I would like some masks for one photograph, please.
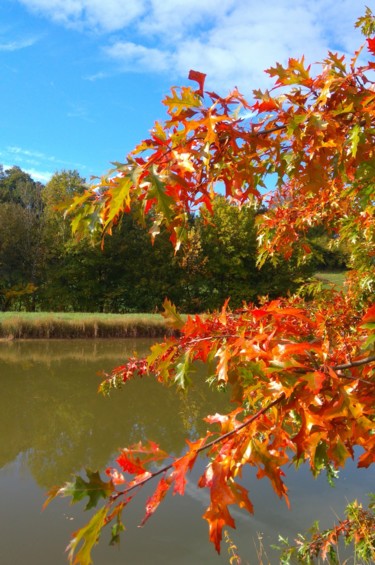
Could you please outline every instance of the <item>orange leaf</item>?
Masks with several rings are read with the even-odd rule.
[[[366,451],[359,457],[357,466],[361,468],[365,467],[366,468],[375,463],[375,435],[372,435],[366,442],[366,448],[365,446]]]
[[[362,319],[362,323],[374,323],[375,321],[375,304],[368,309],[366,313],[363,317]],[[375,43],[375,38],[374,41]]]
[[[203,445],[208,437],[203,438],[195,442],[186,441],[189,446],[189,451],[183,456],[176,460],[173,464],[174,470],[170,476],[170,477],[174,482],[174,494],[184,495],[186,481],[185,474],[192,469],[196,460],[199,450]]]
[[[307,342],[301,342],[299,343],[294,343],[282,345],[279,346],[280,354],[281,358],[282,358],[296,354],[299,355],[305,354],[309,351],[314,351],[317,353],[321,353],[322,349],[321,346]]]
[[[212,543],[214,543],[217,552],[220,554],[220,548],[222,537],[222,531],[223,527],[227,525],[235,529],[235,523],[233,519],[227,509],[227,507],[223,508],[210,506],[206,512],[204,513],[203,518],[206,519],[209,525],[209,538]]]
[[[301,380],[305,381],[307,384],[307,389],[311,390],[314,394],[315,394],[319,393],[325,380],[326,376],[323,372],[317,371],[315,371],[311,373],[307,373],[301,377]]]
[[[160,480],[156,489],[152,496],[147,500],[146,507],[146,513],[142,521],[138,527],[143,527],[146,522],[152,515],[155,512],[159,505],[165,497],[170,487],[171,482],[163,476],[161,480]]]
[[[219,358],[217,369],[217,377],[219,382],[224,383],[228,382],[228,363],[231,357],[228,348],[222,346],[216,353],[215,357]]]
[[[223,306],[219,317],[219,321],[225,326],[227,321],[227,307],[230,300],[230,298],[227,298]]]

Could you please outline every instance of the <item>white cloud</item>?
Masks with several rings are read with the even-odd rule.
[[[22,167],[22,170],[28,174],[34,179],[32,180],[38,181],[44,184],[48,182],[50,180],[54,173],[49,171],[43,171],[33,168]],[[12,168],[15,165],[4,164],[2,164],[2,166],[5,171]]]
[[[53,174],[49,169],[53,168],[55,171],[62,168],[85,170],[86,166],[80,163],[66,161],[44,153],[40,151],[31,150],[16,146],[6,146],[0,153],[1,161],[13,162],[13,165],[2,165],[6,168],[10,168],[15,164],[31,175],[36,180],[43,182],[47,182]]]
[[[231,11],[239,2],[235,0],[201,0],[150,0],[150,4],[147,12],[138,23],[139,31],[145,35],[151,34],[160,36],[166,42],[175,41],[197,28],[202,30],[216,26],[221,20],[229,15]],[[251,7],[253,0],[246,2]]]
[[[349,0],[294,0],[270,0],[266,3],[256,0],[152,0],[17,0],[27,7],[65,25],[104,32],[101,42],[104,54],[118,66],[119,71],[150,72],[165,72],[174,80],[185,79],[191,68],[207,73],[207,87],[226,91],[236,85],[248,95],[250,88],[264,86],[269,82],[263,70],[278,61],[284,64],[290,56],[299,57],[304,54],[307,62],[313,63],[323,59],[328,51],[351,52],[362,40],[359,31],[354,29],[355,20],[364,13],[366,2]],[[93,75],[93,79],[102,77],[103,70]]]
[[[33,45],[37,42],[38,38],[25,38],[27,39],[9,41],[7,42],[0,42],[0,51],[14,51],[29,47]]]
[[[38,181],[44,184],[46,184],[50,180],[54,173],[55,172],[48,171],[44,171],[38,170],[34,168],[24,168],[26,169],[22,169],[27,173],[36,181]]]
[[[70,118],[82,120],[91,123],[95,122],[94,121],[90,116],[88,109],[83,105],[78,103],[69,103],[70,109],[66,114],[68,118]]]
[[[84,79],[89,81],[94,82],[98,80],[102,80],[109,77],[111,75],[108,73],[103,71],[99,71],[99,72],[89,75],[85,76]]]
[[[155,48],[150,48],[130,42],[125,42],[119,41],[110,46],[105,49],[106,54],[110,57],[118,60],[121,64],[124,70],[139,71],[143,72],[152,71],[156,72],[169,70],[170,62],[170,56],[168,52]]]
[[[224,16],[212,27],[203,34],[187,37],[180,43],[175,51],[174,63],[180,75],[186,75],[191,67],[206,73],[208,77],[207,83],[209,87],[230,88],[235,85],[247,92],[252,88],[265,85],[269,80],[264,72],[266,68],[273,66],[276,61],[286,63],[289,57],[300,57],[303,53],[307,61],[313,63],[321,60],[326,56],[328,49],[344,51],[351,49],[359,34],[354,31],[354,23],[358,13],[352,7],[340,18],[339,2],[336,3],[335,17],[325,8],[332,3],[325,0],[317,0],[313,3],[278,0],[270,0],[266,3],[240,2],[228,15]],[[245,9],[253,3],[253,9]],[[348,11],[353,17],[348,17]]]
[[[139,0],[27,0],[20,0],[18,1],[32,11],[50,18],[54,21],[71,27],[91,29],[91,30],[109,32],[122,29],[144,12],[145,1]]]
[[[41,160],[51,162],[59,162],[59,160],[52,156],[47,155],[39,151],[25,149],[17,146],[7,146],[5,151],[8,155],[12,155],[12,158],[17,161],[22,160],[28,159],[32,159],[33,164]]]

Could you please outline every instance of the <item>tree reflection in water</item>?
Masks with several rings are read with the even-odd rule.
[[[117,454],[119,448],[149,438],[160,444],[163,449],[178,455],[183,449],[187,430],[192,437],[205,431],[204,415],[217,412],[226,413],[227,395],[212,391],[204,381],[204,374],[198,372],[193,379],[195,386],[186,396],[177,394],[174,388],[166,388],[148,378],[132,381],[107,399],[96,393],[100,378],[96,375],[100,369],[108,370],[119,364],[136,349],[140,355],[146,353],[152,341],[139,340],[109,341],[0,342],[0,377],[2,388],[0,403],[0,423],[2,434],[0,445],[0,462],[2,497],[0,563],[43,563],[66,564],[64,549],[73,530],[88,521],[82,505],[70,506],[67,500],[59,500],[49,506],[45,514],[40,512],[47,489],[56,484],[62,484],[84,468],[103,470]],[[346,499],[358,498],[365,502],[365,493],[371,491],[372,475],[363,469],[357,470],[349,463],[335,489],[329,487],[324,475],[314,481],[308,469],[303,467],[296,472],[288,470],[291,505],[291,512],[275,495],[267,481],[255,480],[256,469],[248,469],[242,478],[249,487],[256,511],[255,517],[243,516],[237,522],[237,530],[230,533],[240,549],[240,555],[251,563],[256,563],[257,532],[262,532],[266,547],[276,542],[278,534],[293,539],[297,532],[308,528],[317,517],[323,527],[331,525],[335,514],[342,514]],[[189,480],[184,498],[170,496],[144,532],[137,527],[144,514],[144,504],[134,504],[126,517],[126,539],[118,552],[108,548],[104,540],[94,551],[94,562],[110,564],[129,563],[161,565],[165,563],[178,563],[182,565],[228,563],[226,551],[219,557],[207,540],[207,528],[205,522],[199,518],[208,502],[206,490],[197,488],[197,481],[205,463],[202,458]],[[279,554],[268,549],[267,554],[272,564],[279,564]],[[151,494],[153,485],[146,485],[142,500]],[[28,474],[32,476],[41,488],[36,488]]]
[[[165,388],[149,377],[130,382],[120,391],[113,393],[110,399],[104,398],[96,392],[99,383],[98,370],[107,370],[119,364],[136,350],[140,354],[146,354],[152,340],[96,341],[72,341],[0,343],[0,372],[2,384],[2,393],[0,401],[0,424],[3,434],[0,450],[0,468],[20,457],[40,486],[47,489],[56,484],[61,484],[83,468],[104,469],[120,448],[147,438],[159,443],[167,452],[178,454],[184,449],[186,432],[192,437],[203,434],[207,426],[202,418],[209,413],[222,412],[226,410],[228,400],[225,394],[212,391],[205,382],[203,370],[198,370],[193,379],[195,385],[185,394],[179,393],[173,388]]]

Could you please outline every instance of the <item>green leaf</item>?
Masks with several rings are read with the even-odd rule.
[[[174,199],[170,196],[166,194],[165,190],[165,186],[157,174],[154,169],[150,173],[147,179],[150,183],[150,187],[147,195],[147,199],[155,199],[157,203],[156,204],[156,209],[162,216],[168,225],[172,220],[174,204],[175,204]]]
[[[353,157],[355,157],[357,152],[358,145],[361,137],[362,132],[361,131],[361,126],[357,123],[353,128],[349,137],[351,144],[351,150]]]
[[[130,206],[130,190],[132,186],[132,180],[128,176],[118,177],[115,185],[111,186],[108,192],[110,196],[110,200],[107,206],[107,213],[104,225],[104,230],[122,211]]]
[[[293,115],[291,119],[288,123],[288,125],[287,130],[289,135],[293,134],[293,133],[299,126],[301,124],[306,121],[307,115],[305,114],[301,114],[297,115]]]
[[[351,455],[344,443],[340,438],[337,438],[335,445],[331,446],[328,450],[329,456],[334,459],[335,465],[337,466],[339,465],[343,467],[347,458],[351,457]]]
[[[83,499],[87,496],[89,499],[85,509],[88,510],[96,506],[100,498],[106,499],[111,495],[114,490],[113,484],[111,481],[105,482],[101,480],[99,472],[92,472],[89,470],[85,470],[89,481],[85,481],[81,476],[75,476],[73,482],[66,483],[59,491],[58,494],[65,497],[70,496],[72,500],[71,503],[73,504]]]
[[[366,349],[370,347],[371,345],[375,343],[375,333],[374,333],[370,335],[369,336],[366,342],[365,343],[364,348]]]
[[[91,552],[94,546],[98,543],[101,531],[106,522],[106,517],[108,510],[105,506],[95,513],[87,525],[76,531],[73,535],[72,539],[67,548],[69,561],[70,565],[91,565],[93,562],[91,558]],[[79,544],[83,545],[78,549]]]
[[[121,532],[125,531],[125,527],[121,520],[121,514],[122,508],[121,505],[117,514],[117,518],[115,524],[112,526],[111,531],[111,536],[110,545],[115,545],[120,543],[120,536]]]
[[[180,90],[180,97],[174,88],[171,88],[172,96],[167,96],[163,102],[169,109],[169,113],[178,116],[182,112],[188,108],[197,107],[201,107],[201,101],[200,96],[193,91],[190,87],[182,87]]]
[[[327,445],[324,441],[320,441],[317,446],[315,451],[314,458],[314,466],[312,470],[315,478],[321,471],[321,470],[327,468],[328,461],[327,452]]]
[[[128,172],[129,170],[129,164],[127,163],[123,163],[115,161],[110,163],[115,166],[115,169],[111,170],[114,172],[117,171],[124,172]],[[110,170],[109,173],[111,172]]]
[[[181,329],[184,325],[184,321],[178,312],[177,313],[176,307],[172,304],[170,300],[165,299],[163,303],[164,310],[162,313],[167,325],[177,330]]]
[[[191,371],[190,355],[188,350],[182,357],[181,362],[177,364],[174,381],[181,389],[185,390],[191,382],[189,375]]]

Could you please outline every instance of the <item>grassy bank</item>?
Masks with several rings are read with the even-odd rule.
[[[0,313],[0,339],[63,339],[86,338],[113,338],[136,337],[159,337],[170,333],[162,316],[158,314],[102,314],[80,313],[37,313],[15,312]]]
[[[35,313],[25,312],[0,312],[0,340],[23,339],[58,339],[91,338],[160,337],[173,333],[166,325],[163,317],[159,314],[109,314],[87,313],[47,313],[39,312]],[[344,288],[345,272],[319,272],[314,276],[328,285],[332,284],[339,290]]]
[[[315,276],[318,279],[324,282],[324,283],[331,284],[335,285],[336,289],[341,291],[344,287],[344,285],[346,273],[345,271],[339,272],[329,272],[321,271],[323,272],[316,273]]]

